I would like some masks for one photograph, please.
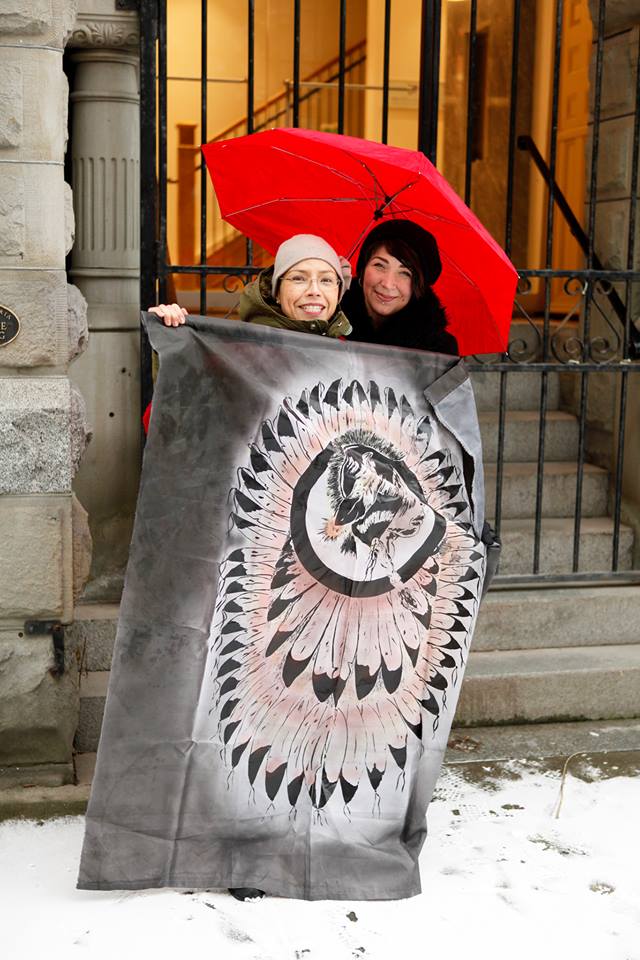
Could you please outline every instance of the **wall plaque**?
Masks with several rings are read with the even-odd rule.
[[[7,345],[16,339],[20,331],[20,321],[17,315],[10,309],[4,306],[0,305],[0,348]]]

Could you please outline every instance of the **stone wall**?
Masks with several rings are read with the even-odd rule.
[[[640,55],[640,7],[637,0],[608,0],[606,7],[605,34],[599,132],[600,138],[596,179],[594,248],[606,268],[617,270],[640,270],[640,206],[637,202],[635,238],[630,236],[630,220],[632,207],[633,143],[638,60]],[[598,374],[590,378],[588,405],[588,425],[587,442],[589,458],[610,469],[613,484],[615,476],[621,393],[621,376]],[[637,426],[640,421],[640,374],[629,374],[625,426],[622,519],[634,527],[636,535],[634,565],[640,567],[640,436]],[[596,293],[596,308],[591,310],[589,338],[597,353],[606,344],[614,353],[621,335],[621,326],[606,298]],[[632,323],[640,330],[640,283],[631,284],[619,283],[616,288],[627,308]],[[591,74],[591,111],[593,116],[595,85],[596,47],[594,43]],[[598,23],[599,2],[589,0],[594,26]],[[592,140],[587,145],[588,171],[590,177]],[[636,169],[636,179],[640,185],[640,169]]]
[[[115,10],[115,0],[81,0],[67,50],[67,61],[71,84],[71,170],[75,216],[78,225],[69,274],[88,302],[89,348],[74,366],[72,377],[84,396],[94,437],[74,482],[74,489],[88,511],[94,545],[91,575],[84,599],[118,602],[121,592],[137,496],[141,455],[140,380],[139,225],[140,221],[139,154],[138,16],[135,12]]]
[[[74,604],[88,575],[91,550],[86,513],[70,489],[88,438],[83,399],[68,377],[69,364],[87,346],[86,305],[78,290],[68,285],[64,261],[73,241],[74,223],[70,188],[64,181],[68,90],[62,62],[63,50],[77,14],[73,0],[0,0],[0,304],[20,321],[18,336],[0,346],[0,651],[0,779],[14,776],[16,767],[31,767],[30,782],[64,782],[72,776],[71,751],[78,710],[78,669],[76,652],[67,645],[65,671],[56,670],[51,633],[27,633],[26,621],[71,622]]]

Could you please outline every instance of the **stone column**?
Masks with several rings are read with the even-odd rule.
[[[72,776],[71,752],[78,712],[78,669],[74,650],[66,649],[65,670],[54,654],[53,638],[42,621],[71,622],[74,602],[87,577],[91,545],[85,515],[70,488],[87,440],[82,397],[67,376],[68,366],[86,345],[86,305],[78,290],[67,285],[64,260],[74,238],[70,188],[64,181],[68,89],[62,66],[63,48],[76,14],[72,0],[0,0],[0,302],[6,330],[17,336],[0,340],[0,784],[68,782]],[[31,634],[26,621],[41,621]]]
[[[71,145],[76,238],[71,257],[71,276],[88,301],[89,348],[74,368],[73,377],[86,399],[93,439],[73,486],[89,514],[94,546],[92,572],[84,599],[107,602],[119,600],[135,509],[140,463],[139,341],[139,151],[138,22],[136,13],[115,10],[114,0],[82,0],[69,45],[73,50]]]

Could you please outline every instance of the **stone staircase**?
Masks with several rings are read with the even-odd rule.
[[[503,474],[501,536],[503,544],[500,573],[518,575],[531,573],[534,544],[539,419],[540,373],[519,371],[507,375],[507,412],[505,420],[505,452]],[[570,573],[572,565],[579,424],[576,417],[560,409],[560,375],[550,373],[548,380],[540,571],[545,574]],[[608,514],[610,479],[608,472],[593,464],[585,463],[581,506],[580,571],[596,572],[611,569],[613,521]],[[473,377],[483,444],[485,466],[486,510],[489,519],[494,515],[498,434],[499,373],[474,373]],[[632,528],[622,525],[620,532],[619,570],[631,570],[634,540]]]
[[[482,739],[507,756],[510,743],[539,743],[535,733],[560,722],[571,732],[572,743],[589,743],[594,721],[640,717],[640,586],[610,585],[494,590],[485,599],[479,617],[456,717],[457,728],[473,727],[471,738],[460,729],[461,750]],[[508,377],[502,521],[502,574],[530,573],[533,550],[538,437],[540,374],[519,372]],[[559,409],[560,388],[557,375],[549,376],[541,567],[543,573],[570,572],[572,555],[578,425],[574,416]],[[117,605],[84,604],[77,607],[75,623],[69,629],[84,650],[84,670],[81,681],[80,721],[76,739],[77,754],[88,755],[97,749],[118,613]],[[607,514],[610,481],[606,470],[586,464],[582,502],[581,571],[605,571],[610,567],[613,523]],[[499,378],[495,373],[473,374],[484,446],[488,515],[493,513],[497,443]],[[633,531],[623,525],[620,538],[620,570],[632,569]],[[506,730],[496,747],[495,725]],[[563,740],[554,727],[553,743]]]

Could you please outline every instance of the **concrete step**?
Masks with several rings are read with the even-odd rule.
[[[515,368],[505,374],[507,382],[506,405],[508,410],[539,410],[542,373],[521,368]],[[478,411],[495,411],[499,410],[500,384],[500,373],[494,372],[474,371],[470,373]],[[547,375],[547,410],[557,410],[559,405],[560,391],[559,374],[551,373]]]
[[[516,589],[505,591],[492,590],[483,601],[473,640],[473,650],[512,650],[551,646],[558,647],[640,642],[640,586],[618,586]],[[110,669],[119,607],[115,605],[79,605],[75,611],[76,621],[66,629],[75,633],[82,632],[85,644],[85,669],[93,675],[103,674]]]
[[[456,714],[456,725],[461,726],[548,722],[640,717],[640,643],[624,645],[586,646],[561,649],[479,652],[471,651]]]
[[[499,574],[504,575],[517,575],[530,574],[532,570],[534,543],[534,519],[504,519],[501,525],[501,538],[503,546]],[[573,518],[547,518],[542,520],[542,531],[540,561],[540,572],[544,574],[571,573],[573,561]],[[582,520],[580,538],[580,572],[599,572],[610,571],[612,567],[613,519],[606,517],[586,518]],[[621,525],[618,569],[622,571],[631,570],[634,536],[631,527]]]
[[[503,518],[530,518],[535,516],[538,467],[537,462],[503,464],[502,513]],[[574,461],[545,462],[543,470],[542,516],[547,517],[573,517],[575,511],[577,466]],[[585,463],[583,469],[583,484],[581,502],[581,513],[583,517],[601,517],[607,514],[608,472],[590,463]],[[486,514],[489,519],[495,517],[495,501],[497,468],[495,464],[485,464],[485,480]]]
[[[109,671],[97,671],[81,675],[80,688],[80,703],[79,722],[74,741],[74,748],[78,754],[96,751],[99,740],[109,679]]]
[[[571,771],[574,775],[583,760],[602,770],[606,776],[621,775],[637,775],[640,758],[640,719],[619,720],[523,724],[466,728],[453,728],[445,756],[445,764],[458,766],[502,760],[511,761],[515,758],[519,761],[574,758],[571,763]]]
[[[508,462],[537,461],[539,438],[539,425],[540,419],[538,410],[516,410],[507,412],[505,419],[504,448],[504,459]],[[578,452],[578,422],[576,417],[563,411],[549,409],[546,416],[545,443],[545,461],[576,460]],[[479,418],[485,464],[497,460],[499,417],[496,411],[480,411]]]
[[[557,648],[483,651],[477,648],[471,650],[456,715],[456,726],[481,726],[500,724],[550,722],[595,719],[640,717],[640,643],[625,643]],[[87,674],[81,683],[80,718],[74,749],[81,754],[97,750],[109,679],[108,671]]]
[[[490,591],[482,603],[474,635],[472,647],[474,652],[601,645],[640,643],[640,586],[567,587],[566,588]]]
[[[442,774],[433,800],[458,802],[461,778],[491,792],[497,781],[520,776],[527,770],[560,775],[567,769],[573,776],[587,780],[640,775],[640,719],[625,720],[526,724],[456,728],[451,731]],[[39,821],[56,817],[81,815],[85,813],[94,772],[96,756],[94,752],[75,755],[77,784],[64,786],[0,788],[0,822],[21,818]]]

